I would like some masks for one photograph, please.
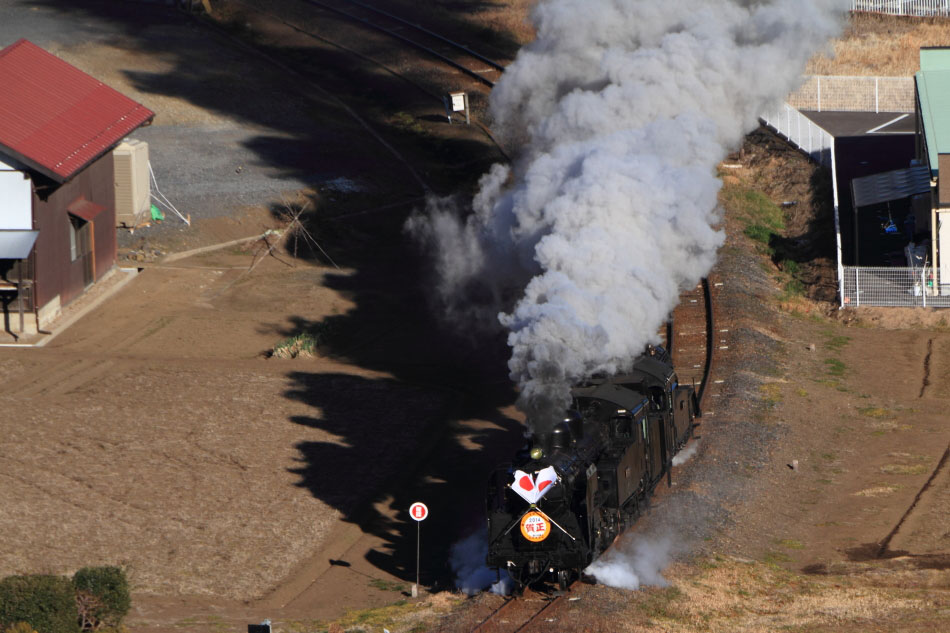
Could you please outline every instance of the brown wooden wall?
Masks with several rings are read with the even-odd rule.
[[[938,196],[938,207],[945,207],[950,206],[950,179],[945,176],[950,173],[950,154],[938,154],[938,166],[939,172],[937,198]]]
[[[69,181],[50,193],[41,189],[34,192],[33,203],[34,228],[39,231],[35,249],[37,307],[41,307],[60,294],[61,305],[65,305],[80,295],[84,289],[82,260],[70,261],[70,222],[66,207],[81,197],[106,208],[93,221],[95,266],[94,277],[97,281],[114,266],[117,260],[117,244],[116,240],[113,159],[110,151]]]

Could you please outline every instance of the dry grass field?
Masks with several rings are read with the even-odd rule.
[[[825,54],[815,56],[808,64],[806,74],[857,76],[871,75],[888,76],[910,76],[919,70],[919,48],[931,46],[950,46],[950,19],[942,18],[927,19],[867,14],[856,14],[851,18],[843,36],[832,43],[832,50]]]
[[[259,596],[313,550],[343,513],[352,512],[374,475],[348,462],[341,438],[331,430],[291,422],[319,416],[319,410],[293,394],[300,388],[285,362],[260,357],[281,338],[286,314],[304,313],[317,318],[319,309],[344,310],[346,305],[321,288],[322,269],[301,265],[290,274],[278,261],[265,261],[251,277],[239,278],[250,256],[234,254],[186,262],[177,268],[147,270],[117,297],[42,350],[3,350],[1,401],[5,410],[19,413],[3,417],[0,453],[3,457],[0,526],[5,541],[19,546],[0,550],[0,575],[33,571],[68,572],[92,561],[125,565],[137,592],[161,594],[201,594],[243,599]],[[303,479],[335,468],[346,470],[353,479],[352,497],[314,498]],[[418,414],[399,436],[378,446],[394,461],[402,457],[399,444],[412,446],[427,417]],[[311,363],[307,367],[340,376],[336,399],[348,399],[347,384],[374,377],[368,372],[352,372],[334,363]],[[326,444],[328,461],[334,445],[341,446],[337,462],[308,465],[298,446]],[[393,406],[382,388],[374,405],[382,412]]]

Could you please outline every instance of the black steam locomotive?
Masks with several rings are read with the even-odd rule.
[[[486,564],[493,569],[506,570],[519,587],[545,581],[556,581],[562,590],[633,522],[658,483],[670,473],[673,455],[690,439],[700,413],[694,386],[679,385],[669,354],[661,347],[652,347],[635,362],[629,374],[588,380],[572,389],[573,403],[565,418],[548,433],[537,435],[518,453],[514,462],[498,468],[491,475],[487,499],[489,547]]]

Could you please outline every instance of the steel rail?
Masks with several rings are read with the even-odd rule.
[[[374,12],[385,16],[393,20],[406,25],[442,41],[447,44],[465,52],[471,56],[487,64],[500,71],[504,71],[505,67],[463,45],[448,39],[443,36],[420,25],[413,23],[391,13],[356,0],[344,0]]]
[[[472,628],[472,633],[480,633],[486,625],[490,622],[504,609],[510,604],[516,601],[516,597],[513,596],[508,598],[481,621]]]
[[[400,163],[409,171],[413,178],[420,186],[425,194],[432,192],[432,188],[423,179],[413,166],[362,117],[338,97],[324,88],[312,77],[291,66],[256,46],[236,36],[211,20],[200,19],[193,14],[193,19],[206,28],[215,32],[222,38],[292,75],[300,78],[314,90],[333,102],[339,107],[351,118],[362,127],[378,142]],[[304,98],[313,98],[305,91],[300,91]]]
[[[299,0],[299,1],[343,16],[370,28],[377,30],[431,55],[490,87],[494,87],[494,82],[475,71],[427,46],[394,31],[319,0]],[[472,55],[461,45],[447,40],[455,47],[461,50],[466,50],[466,54]],[[422,32],[426,30],[406,22]],[[353,4],[362,5],[358,2]],[[348,2],[353,0],[342,0]],[[446,39],[439,36],[442,40]]]
[[[371,63],[379,67],[391,75],[407,83],[426,95],[440,102],[443,98],[407,76],[370,57],[337,42],[318,34],[300,27],[277,14],[253,5],[247,0],[231,0],[249,9],[277,21],[300,34],[313,39],[330,45]]]
[[[524,602],[517,597],[510,597],[473,628],[471,633],[490,633],[498,628],[495,621],[498,616],[512,607],[512,605],[524,606]],[[561,600],[567,593],[562,593],[547,601],[519,625],[510,629],[512,633],[517,633],[523,631],[541,615],[545,611],[553,605]],[[568,590],[570,590],[577,582],[569,584]],[[513,622],[511,626],[515,626]]]
[[[713,361],[715,350],[715,321],[713,313],[713,307],[711,289],[708,277],[704,277],[701,282],[705,306],[706,344],[706,352],[703,372],[703,376],[697,396],[697,400],[699,404],[699,410],[702,411],[707,387],[710,381]]]
[[[513,632],[518,633],[524,630],[538,618],[544,612],[554,604],[562,599],[565,594],[562,594],[549,601],[537,611],[526,621]]]

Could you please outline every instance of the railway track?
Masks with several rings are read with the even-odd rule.
[[[714,362],[717,353],[728,349],[725,338],[729,331],[717,326],[715,315],[713,296],[720,284],[709,278],[705,278],[696,287],[681,294],[679,305],[674,309],[673,317],[667,327],[666,339],[667,347],[672,356],[677,375],[681,383],[692,384],[696,387],[700,408],[704,415],[712,414],[713,399],[718,396],[713,386],[722,383],[713,377]]]
[[[536,624],[542,631],[545,620],[545,614],[552,613],[554,605],[564,599],[566,594],[550,596],[534,592],[526,591],[524,596],[516,597],[510,597],[472,629],[472,633],[509,633],[526,632],[533,629]],[[569,589],[574,587],[578,583],[573,583]]]
[[[717,328],[714,305],[714,295],[721,284],[705,277],[695,288],[681,294],[680,303],[675,310],[666,332],[667,346],[672,353],[678,377],[682,383],[692,383],[696,386],[700,407],[703,412],[716,394],[713,386],[720,383],[713,375],[715,357],[718,350],[728,349],[724,336],[728,334],[728,330]],[[549,596],[531,591],[520,597],[510,597],[470,630],[474,633],[507,633],[544,631],[548,619],[555,620],[557,611],[563,603],[566,597],[583,585],[573,582],[566,593]]]
[[[346,19],[365,27],[384,34],[407,45],[417,49],[485,85],[492,87],[504,70],[504,66],[462,44],[449,39],[431,30],[382,9],[370,5],[359,0],[296,0],[299,2]]]
[[[312,7],[324,15],[339,20],[351,21],[368,29],[381,32],[450,66],[490,88],[503,72],[504,66],[468,48],[426,28],[385,11],[356,0],[287,0],[293,3]],[[370,63],[443,105],[445,97],[443,92],[369,54],[342,43],[324,28],[303,25],[306,20],[288,18],[280,13],[276,7],[265,8],[244,0],[230,0],[234,5],[310,39],[332,47]],[[290,60],[280,61],[248,44],[242,43],[259,55],[285,69],[312,80],[310,68]],[[511,160],[506,150],[487,127],[472,112],[472,121],[496,147],[505,160]],[[364,120],[358,119],[361,125],[368,127]],[[412,37],[406,36],[405,31],[413,33]],[[388,19],[389,25],[380,22]],[[428,190],[428,186],[423,183],[423,189]],[[225,35],[235,42],[236,38]]]

